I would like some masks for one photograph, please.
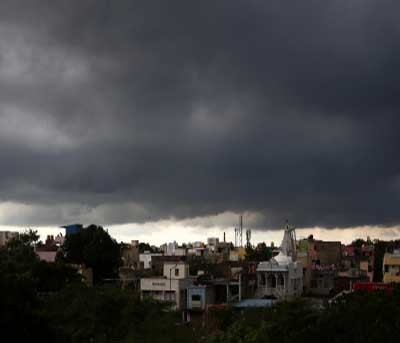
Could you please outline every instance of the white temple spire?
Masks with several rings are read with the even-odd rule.
[[[287,222],[287,224],[285,228],[283,239],[280,248],[281,251],[284,255],[292,257],[295,261],[296,253],[295,230],[295,227],[290,227]]]

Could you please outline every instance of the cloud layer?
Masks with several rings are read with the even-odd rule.
[[[0,217],[4,225],[55,225],[97,217],[105,224],[153,221],[168,218],[186,219],[232,212],[250,212],[258,215],[257,227],[275,227],[287,218],[299,226],[349,227],[359,225],[394,225],[400,222],[398,207],[400,196],[400,119],[399,112],[400,42],[399,4],[393,1],[303,1],[297,4],[275,1],[98,1],[12,1],[0,3],[0,160]]]

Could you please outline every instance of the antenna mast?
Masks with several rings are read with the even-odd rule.
[[[243,217],[241,214],[239,217],[239,227],[237,228],[235,228],[235,247],[243,247]]]

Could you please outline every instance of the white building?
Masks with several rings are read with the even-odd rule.
[[[283,299],[301,295],[303,290],[303,267],[300,261],[296,261],[296,248],[294,236],[294,229],[290,228],[286,226],[279,254],[271,259],[270,261],[260,262],[257,268],[257,282],[258,286],[257,293],[257,297],[261,298],[268,297],[274,297],[278,299]]]
[[[219,243],[219,238],[215,237],[209,237],[207,240],[207,245],[212,246],[217,246]]]
[[[143,262],[143,268],[146,269],[151,269],[151,264],[153,255],[154,256],[162,256],[162,254],[160,253],[151,253],[147,251],[146,251],[143,253],[139,254],[139,261],[142,262]]]
[[[179,310],[186,308],[187,288],[193,284],[193,279],[189,275],[189,265],[183,262],[169,262],[163,264],[163,276],[159,277],[143,278],[140,280],[141,298],[149,297],[161,301],[171,302],[174,303],[174,307]]]
[[[200,248],[205,247],[204,243],[200,241],[197,241],[192,244],[193,248]]]
[[[187,255],[195,256],[204,257],[208,256],[209,251],[208,248],[202,247],[198,247],[200,248],[189,248],[187,251]]]
[[[186,256],[186,251],[187,249],[183,247],[179,247],[178,243],[175,241],[167,244],[163,244],[161,247],[161,249],[164,253],[164,255],[169,256]]]

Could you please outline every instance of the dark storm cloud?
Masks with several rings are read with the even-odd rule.
[[[299,226],[344,226],[399,223],[400,129],[399,107],[400,27],[397,18],[400,5],[389,1],[303,1],[295,4],[281,1],[187,1],[1,1],[0,8],[0,155],[3,164],[0,173],[1,201],[48,207],[66,205],[79,218],[79,208],[108,208],[103,219],[107,224],[171,217],[183,218],[202,216],[228,211],[262,212],[268,226],[274,226],[288,218]],[[54,216],[40,210],[33,222],[57,224]]]

